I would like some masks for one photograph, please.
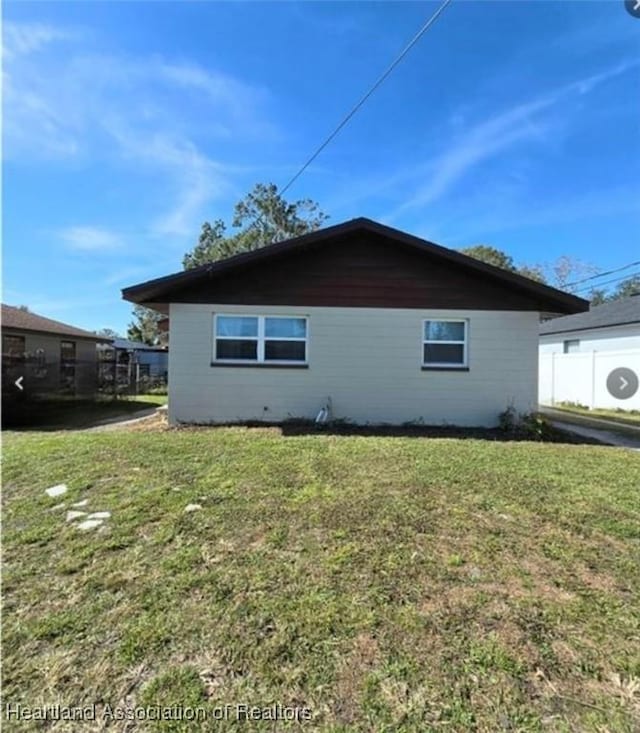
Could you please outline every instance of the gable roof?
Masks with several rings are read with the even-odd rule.
[[[552,319],[541,324],[540,329],[540,334],[545,335],[557,333],[603,328],[613,326],[637,323],[640,329],[640,293],[615,301],[592,307],[588,312],[575,314]]]
[[[7,328],[24,331],[31,331],[92,340],[98,342],[108,342],[112,340],[96,334],[28,311],[8,305],[1,304],[2,328]]]
[[[274,262],[287,255],[314,250],[333,243],[349,234],[365,234],[374,235],[390,244],[434,258],[507,288],[535,298],[540,304],[539,310],[561,313],[576,313],[588,309],[588,301],[519,275],[485,263],[456,251],[365,218],[358,218],[346,222],[240,254],[196,268],[162,277],[123,289],[122,295],[125,300],[154,307],[171,302],[178,293],[184,294],[186,288],[194,287],[213,279],[223,278],[250,266],[261,263]]]

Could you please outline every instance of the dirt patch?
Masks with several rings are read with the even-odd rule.
[[[377,641],[373,636],[366,634],[360,634],[354,641],[352,649],[341,662],[337,677],[334,708],[336,718],[341,722],[348,725],[355,723],[362,710],[361,702],[367,675],[374,670],[379,658],[379,650]]]
[[[142,420],[120,426],[119,429],[129,432],[163,432],[171,429],[168,423],[166,412],[162,411],[163,412],[158,412]]]

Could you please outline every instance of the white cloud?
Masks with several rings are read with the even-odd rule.
[[[417,191],[389,215],[388,219],[392,220],[408,210],[427,206],[449,193],[455,184],[479,164],[489,159],[521,142],[538,140],[544,141],[548,132],[556,129],[555,120],[545,114],[561,103],[581,95],[589,94],[601,84],[637,66],[640,62],[633,61],[624,63],[556,89],[533,100],[522,103],[458,132],[454,141],[438,156],[414,169],[427,183],[419,187]]]
[[[95,253],[109,251],[120,248],[123,244],[122,238],[117,234],[103,228],[92,226],[70,226],[58,232],[59,238],[71,249],[78,251],[91,252]]]
[[[230,140],[238,146],[279,136],[266,111],[270,100],[268,91],[221,72],[188,61],[113,53],[98,55],[82,46],[82,33],[72,35],[51,27],[12,27],[11,54],[4,63],[5,157],[19,163],[33,160],[37,162],[124,165],[134,174],[152,181],[145,200],[155,202],[161,212],[150,220],[147,233],[162,236],[193,236],[211,201],[232,190],[237,169],[220,161],[217,156],[228,154]],[[55,39],[67,39],[65,54],[47,54],[46,45]],[[41,54],[28,54],[27,50],[41,49]]]
[[[150,233],[159,236],[175,236],[182,237],[195,234],[194,226],[205,204],[212,199],[221,196],[230,189],[229,177],[230,169],[211,160],[205,155],[189,140],[166,133],[157,133],[150,136],[143,135],[129,127],[125,121],[112,119],[106,124],[113,139],[117,141],[121,155],[135,163],[147,165],[160,170],[165,174],[168,204],[165,210],[150,223]]]
[[[28,55],[37,51],[55,41],[67,39],[73,37],[72,33],[46,24],[38,23],[19,23],[4,21],[2,49],[5,61],[20,56]]]

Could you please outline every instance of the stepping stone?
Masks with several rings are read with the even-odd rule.
[[[45,490],[45,493],[50,497],[55,497],[60,496],[67,492],[68,488],[65,484],[59,484],[61,485],[56,485]]]
[[[102,511],[100,512],[95,512],[88,515],[88,519],[106,519],[110,517],[111,516],[111,512],[107,511]]]
[[[88,505],[89,501],[89,499],[85,499],[83,500],[72,504],[73,507],[83,507]]]
[[[79,517],[86,516],[86,512],[71,510],[67,512],[66,519],[67,522],[72,521],[79,518]]]
[[[65,503],[60,503],[50,508],[50,511],[56,511],[65,508]]]
[[[85,531],[91,530],[103,524],[103,519],[88,519],[81,522],[77,525],[78,529]]]
[[[188,504],[185,508],[184,512],[192,512],[197,511],[202,509],[202,506],[199,504]]]

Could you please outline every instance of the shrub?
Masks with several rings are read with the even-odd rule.
[[[509,404],[505,410],[499,414],[499,428],[505,432],[514,432],[518,423],[518,414],[513,404]]]
[[[538,440],[545,440],[552,439],[554,435],[554,429],[543,416],[536,412],[522,413],[518,413],[512,403],[503,412],[499,414],[499,428],[503,431],[524,438],[530,438]]]

